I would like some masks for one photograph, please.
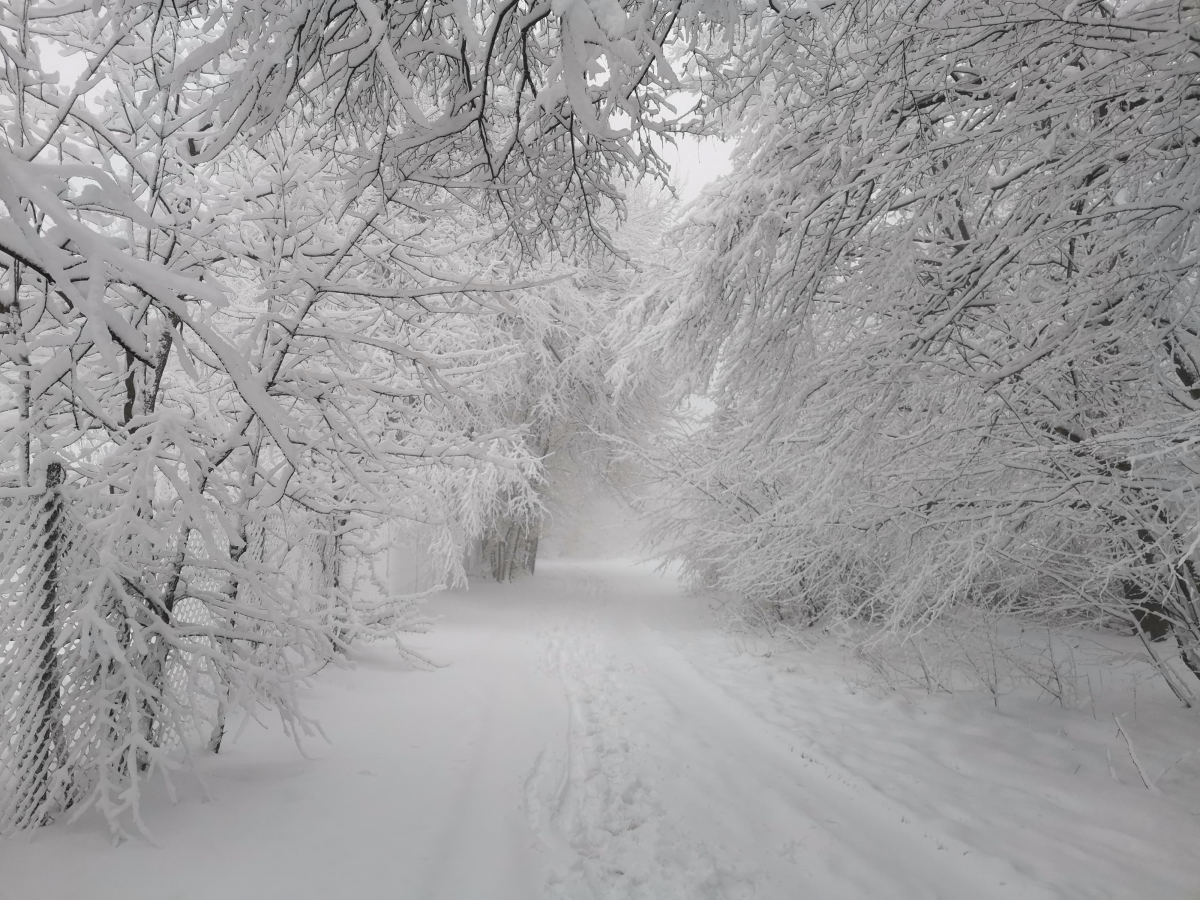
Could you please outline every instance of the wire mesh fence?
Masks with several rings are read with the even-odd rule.
[[[109,494],[64,483],[62,466],[51,464],[42,487],[0,487],[0,698],[0,835],[47,823],[69,809],[98,805],[111,821],[131,809],[135,817],[139,775],[171,766],[181,752],[219,747],[227,707],[267,705],[298,722],[287,685],[319,668],[352,639],[380,635],[416,617],[412,597],[390,593],[374,574],[374,546],[347,537],[361,526],[343,517],[279,505],[249,517],[231,544],[228,527],[187,527],[172,544],[154,523],[146,525],[142,541]]]
[[[42,823],[64,791],[65,737],[59,715],[61,681],[58,671],[58,596],[70,588],[60,583],[61,560],[57,535],[63,525],[56,483],[44,489],[6,489],[0,495],[0,625],[0,697],[6,698],[0,725],[0,831]],[[48,473],[49,479],[61,480],[61,467]]]
[[[56,462],[47,468],[43,488],[0,488],[0,697],[5,698],[0,725],[0,834],[49,822],[57,812],[76,804],[90,783],[83,775],[102,744],[100,734],[116,722],[98,720],[93,709],[94,689],[106,679],[92,634],[78,626],[85,604],[101,621],[116,622],[118,612],[111,604],[97,603],[92,581],[101,564],[87,530],[88,509],[71,501],[70,493],[63,488],[64,468]]]

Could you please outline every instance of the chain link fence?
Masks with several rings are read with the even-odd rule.
[[[90,674],[78,664],[81,649],[77,638],[64,632],[71,605],[87,591],[79,576],[89,571],[88,547],[80,522],[63,501],[61,464],[48,467],[45,488],[0,488],[0,697],[5,698],[0,727],[0,834],[47,822],[56,810],[69,806],[77,797],[77,787],[69,776],[69,760],[87,756],[87,747],[78,745],[87,731],[78,727],[77,703]]]
[[[353,640],[388,634],[419,618],[413,596],[393,592],[378,574],[379,547],[351,536],[369,529],[342,516],[276,506],[243,525],[244,545],[232,548],[224,528],[188,528],[183,554],[167,542],[138,544],[136,536],[113,538],[119,523],[105,494],[65,484],[63,467],[56,463],[47,468],[44,487],[0,487],[0,698],[0,835],[45,824],[66,810],[96,803],[111,820],[131,809],[135,817],[139,773],[169,766],[167,756],[220,747],[227,707],[271,704],[294,724],[300,721],[289,698],[288,683],[313,672]],[[169,578],[173,559],[180,564],[174,591],[152,590]]]

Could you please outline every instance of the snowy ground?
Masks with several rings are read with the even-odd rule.
[[[309,692],[309,706],[332,741],[306,740],[306,759],[278,729],[251,723],[236,742],[197,766],[211,800],[194,775],[180,775],[178,804],[146,800],[146,819],[160,846],[134,841],[111,847],[102,822],[91,816],[0,845],[0,897],[4,900],[340,900],[344,898],[531,900],[538,898],[815,898],[987,900],[991,898],[1200,898],[1200,759],[1180,756],[1200,744],[1200,723],[1148,685],[1122,720],[1160,794],[1144,788],[1110,716],[1123,707],[1068,709],[1010,697],[996,711],[987,696],[923,697],[870,690],[870,671],[831,646],[805,651],[728,634],[713,624],[703,602],[683,596],[671,579],[615,562],[540,563],[538,577],[509,586],[483,585],[436,600],[430,611],[442,617],[433,630],[410,641],[440,667],[414,671],[384,647],[361,649],[354,670],[327,670]]]

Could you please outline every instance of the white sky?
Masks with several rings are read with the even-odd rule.
[[[676,140],[676,148],[666,150],[665,157],[672,167],[675,183],[681,200],[685,202],[694,199],[708,182],[728,173],[731,169],[729,157],[735,144],[731,141],[720,141],[714,138],[700,139],[681,134]]]

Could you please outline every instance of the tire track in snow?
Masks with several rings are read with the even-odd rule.
[[[548,662],[555,669],[568,701],[568,716],[562,745],[542,752],[525,786],[530,825],[550,851],[562,861],[546,883],[545,895],[556,900],[711,900],[740,900],[757,896],[753,878],[711,852],[664,803],[656,787],[657,763],[631,718],[644,699],[638,697],[639,672],[604,646],[593,618],[587,611],[603,603],[603,584],[585,578],[580,597],[570,605],[586,611],[545,634]]]
[[[774,855],[790,864],[785,867],[759,862],[775,874],[769,897],[792,897],[799,886],[822,898],[906,898],[1054,900],[1058,893],[1034,881],[1010,864],[953,838],[843,768],[820,757],[802,736],[785,737],[708,680],[681,655],[648,633],[632,642],[647,665],[647,680],[673,704],[679,718],[658,732],[676,755],[693,757],[687,776],[673,782],[672,803],[715,821],[720,809],[720,829],[745,846],[779,847]]]
[[[642,621],[642,598],[622,596],[620,587],[586,572],[558,627],[545,636],[548,654],[567,695],[569,712],[563,745],[544,752],[528,784],[527,805],[536,833],[565,860],[548,883],[545,896],[559,900],[594,898],[796,898],[908,898],[1044,900],[1058,896],[1004,862],[947,837],[852,774],[813,755],[805,744],[780,733],[708,680]]]

